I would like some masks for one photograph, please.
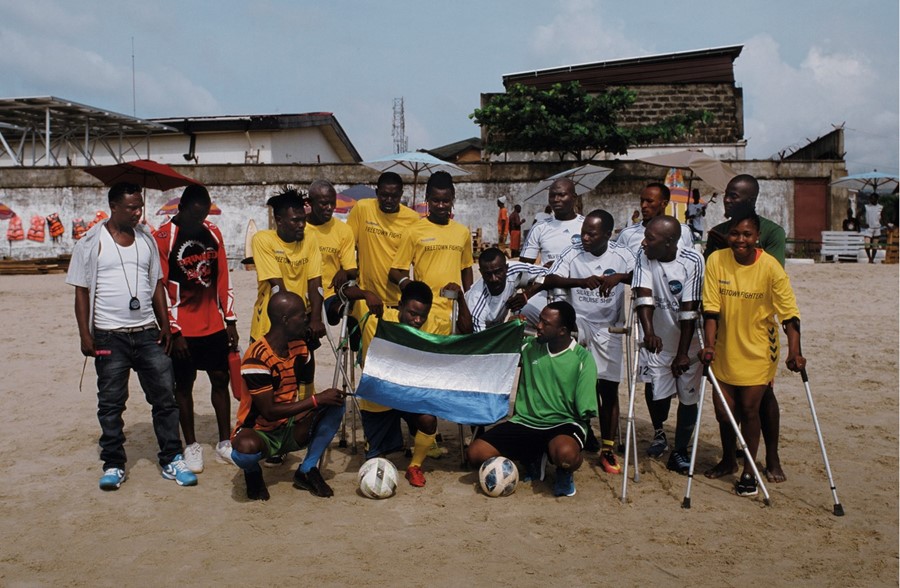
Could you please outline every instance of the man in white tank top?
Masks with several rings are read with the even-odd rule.
[[[66,282],[76,287],[75,308],[82,355],[94,358],[98,379],[98,418],[101,426],[100,453],[104,472],[99,485],[102,490],[117,490],[126,478],[123,421],[122,417],[128,396],[128,380],[131,369],[137,373],[146,398],[152,407],[153,426],[159,445],[158,459],[164,479],[175,480],[181,486],[196,485],[197,479],[184,463],[179,428],[179,415],[174,396],[174,377],[170,358],[171,338],[167,307],[167,295],[161,281],[162,275],[158,250],[151,234],[140,222],[144,204],[140,186],[119,182],[110,188],[108,196],[111,213],[107,220],[96,225],[77,243],[73,251]]]

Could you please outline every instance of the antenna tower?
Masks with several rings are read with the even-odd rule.
[[[392,134],[394,145],[394,153],[406,153],[408,149],[408,143],[405,131],[404,97],[394,98],[393,105],[393,123]]]

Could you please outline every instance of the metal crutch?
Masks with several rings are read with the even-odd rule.
[[[628,474],[632,449],[634,456],[634,483],[640,482],[640,475],[638,465],[636,434],[634,423],[634,407],[636,391],[637,374],[639,359],[638,350],[633,337],[633,318],[636,311],[632,307],[625,327],[610,327],[608,332],[616,334],[623,334],[625,350],[626,364],[632,369],[627,373],[629,392],[629,400],[626,421],[626,429],[621,500],[624,504],[627,500],[627,490]]]
[[[808,375],[805,367],[800,373],[805,389],[809,405],[822,455],[834,502],[833,513],[836,516],[844,516],[844,511],[838,497],[825,447],[810,388]]]
[[[451,334],[457,334],[458,304],[458,292],[454,290],[443,289],[440,293],[442,297],[452,300],[451,315]],[[458,423],[458,432],[460,451],[460,462],[462,467],[467,467],[466,452],[466,448],[463,425]]]
[[[694,429],[691,454],[690,464],[685,494],[682,504],[682,508],[691,509],[691,500],[690,496],[695,467],[703,405],[707,382],[707,378],[703,377],[701,384],[700,393],[698,403],[698,411]],[[697,329],[698,339],[702,348],[703,340],[701,325],[701,319],[697,318]],[[705,371],[709,366],[704,366]]]

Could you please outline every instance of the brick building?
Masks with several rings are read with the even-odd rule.
[[[677,144],[642,145],[631,149],[626,157],[610,155],[609,159],[630,159],[689,148],[701,150],[719,159],[744,160],[746,143],[744,138],[742,89],[735,84],[733,64],[742,51],[743,45],[723,47],[557,67],[553,68],[503,75],[503,84],[507,89],[517,83],[546,89],[554,84],[577,81],[589,92],[598,93],[609,89],[623,87],[637,92],[636,100],[622,118],[624,125],[644,125],[657,123],[672,115],[695,110],[706,110],[714,116],[711,123],[697,128],[693,134]],[[507,154],[499,159],[512,160],[532,159],[532,154]],[[482,94],[482,106],[492,95]]]

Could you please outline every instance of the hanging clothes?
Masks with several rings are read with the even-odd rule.
[[[58,213],[52,213],[46,217],[47,223],[48,221],[50,235],[54,242],[58,241],[65,231],[64,226],[59,217]]]
[[[39,215],[34,215],[31,220],[31,224],[27,234],[27,239],[34,241],[43,243],[45,239],[45,230],[44,226],[46,222],[45,218]]]
[[[82,217],[77,218],[73,219],[72,226],[72,235],[74,240],[78,240],[83,237],[88,230],[87,224]]]
[[[88,230],[89,229],[99,222],[109,217],[105,211],[99,210],[96,211],[94,219],[87,225]]]
[[[7,240],[11,242],[24,240],[25,237],[21,218],[17,214],[10,219],[7,232]]]

